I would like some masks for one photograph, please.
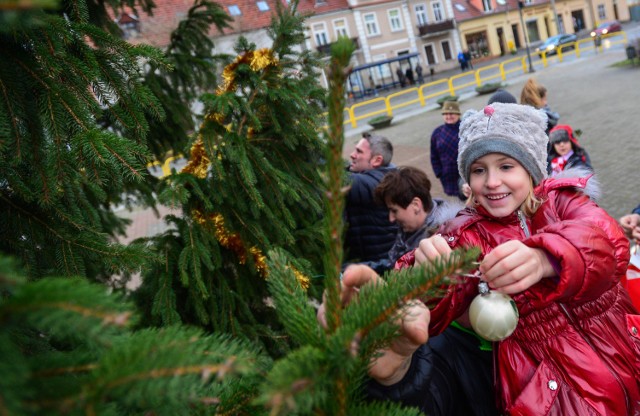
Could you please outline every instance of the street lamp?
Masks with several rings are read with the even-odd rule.
[[[526,50],[528,58],[529,66],[529,73],[531,73],[535,72],[532,62],[530,51],[527,31],[524,23],[523,14],[524,2],[521,0],[519,1],[518,2],[519,14],[523,32],[524,33]]]

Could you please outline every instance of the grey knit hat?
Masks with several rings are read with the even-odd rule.
[[[498,89],[490,98],[487,104],[500,103],[509,103],[516,104],[517,100],[512,94],[507,91],[503,89]]]
[[[512,157],[522,164],[532,177],[535,185],[547,177],[547,154],[548,138],[545,132],[547,125],[547,117],[544,111],[526,105],[497,103],[485,107],[483,111],[468,110],[462,118],[459,134],[458,169],[462,178],[469,182],[471,164],[477,159],[490,153],[500,153]]]

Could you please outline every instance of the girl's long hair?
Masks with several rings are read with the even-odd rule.
[[[529,179],[530,185],[529,192],[525,200],[520,207],[521,211],[528,217],[531,218],[542,204],[544,201],[540,198],[535,195],[534,191],[535,187],[533,182],[533,178],[529,174]]]
[[[533,107],[538,109],[543,108],[544,105],[542,100],[546,93],[546,88],[536,82],[535,78],[529,78],[525,84],[522,90],[520,99],[520,103],[525,105],[529,105]]]

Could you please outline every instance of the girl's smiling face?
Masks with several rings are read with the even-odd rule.
[[[469,184],[476,201],[488,211],[490,215],[498,218],[507,216],[519,209],[531,191],[531,184],[530,175],[522,165],[515,159],[500,153],[490,153],[474,161],[471,166]]]

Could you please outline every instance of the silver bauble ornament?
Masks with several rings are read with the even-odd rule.
[[[515,302],[510,296],[490,290],[486,282],[480,282],[479,287],[480,294],[475,297],[469,308],[469,316],[470,322],[475,332],[483,338],[489,341],[500,341],[511,335],[517,326],[519,315]]]

